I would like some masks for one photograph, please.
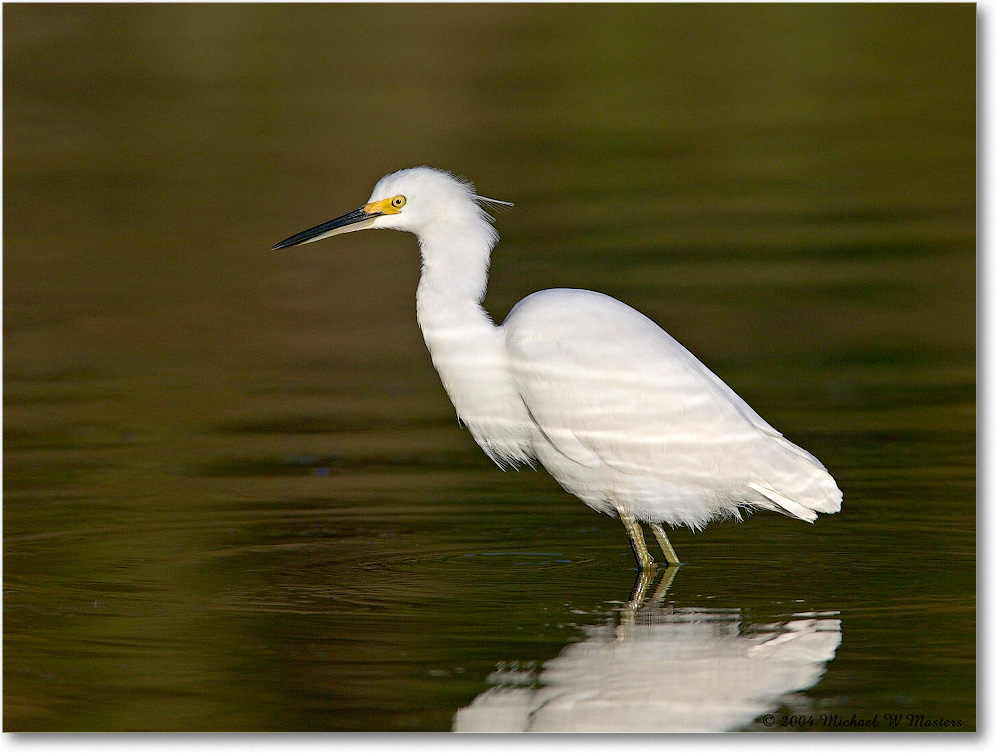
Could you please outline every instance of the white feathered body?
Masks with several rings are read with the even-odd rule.
[[[417,292],[417,317],[431,356],[459,416],[482,448],[501,466],[538,460],[565,489],[598,511],[630,515],[641,521],[699,528],[714,519],[740,515],[743,508],[767,508],[812,522],[818,512],[839,512],[842,495],[832,477],[815,457],[785,439],[689,352],[652,321],[614,298],[590,291],[555,289],[535,293],[518,303],[500,327],[481,308],[495,232],[471,185],[440,171],[418,167],[391,174],[377,183],[371,202],[396,195],[408,197],[401,213],[378,216],[371,228],[394,228],[415,233],[420,241],[422,269]]]
[[[742,507],[762,507],[812,521],[818,512],[838,512],[842,494],[819,460],[781,435],[679,343],[647,317],[611,297],[591,291],[556,289],[536,293],[518,303],[503,324],[513,379],[535,424],[531,447],[537,458],[564,488],[595,509],[610,513],[623,510],[640,520],[699,528],[711,520],[739,515]]]

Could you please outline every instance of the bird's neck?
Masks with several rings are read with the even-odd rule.
[[[481,447],[499,464],[516,464],[530,460],[527,412],[512,380],[508,366],[504,332],[493,321],[481,304],[485,291],[490,248],[490,243],[471,249],[466,235],[463,248],[446,238],[421,239],[422,267],[416,298],[418,323],[436,369],[461,421],[465,424]]]
[[[482,341],[484,334],[496,330],[496,326],[480,304],[485,294],[493,237],[490,227],[472,223],[440,228],[434,235],[418,234],[421,251],[421,273],[417,293],[417,313],[418,321],[433,355],[436,349],[446,349],[453,343],[460,341]]]

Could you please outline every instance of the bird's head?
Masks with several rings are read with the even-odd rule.
[[[392,229],[412,232],[421,237],[440,229],[470,224],[485,225],[492,231],[490,220],[481,203],[506,205],[510,203],[478,197],[472,184],[444,171],[426,167],[418,167],[398,171],[382,178],[376,185],[368,202],[356,210],[292,236],[278,243],[273,249],[279,249],[316,241],[335,235],[365,229]]]

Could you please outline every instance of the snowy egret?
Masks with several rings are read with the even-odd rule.
[[[720,379],[649,318],[611,297],[587,290],[554,289],[537,292],[520,301],[498,327],[482,307],[491,252],[498,236],[483,205],[508,204],[478,196],[472,184],[440,170],[419,166],[389,174],[377,183],[368,202],[357,210],[287,238],[273,247],[280,249],[366,228],[410,231],[418,237],[422,265],[416,296],[417,320],[434,365],[461,421],[484,451],[500,466],[541,463],[564,488],[595,510],[619,517],[625,527],[641,572],[651,571],[656,564],[646,547],[640,522],[648,523],[669,564],[679,563],[662,524],[700,529],[709,522],[761,508],[813,522],[820,513],[839,512],[842,495],[830,473],[814,456],[783,437]]]

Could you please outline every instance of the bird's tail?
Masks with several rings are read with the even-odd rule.
[[[829,483],[821,495],[810,496],[805,502],[796,501],[766,485],[752,482],[747,486],[764,497],[772,504],[777,511],[808,522],[813,522],[817,519],[818,513],[835,513],[841,511],[842,493],[833,481],[832,477],[827,474]]]

